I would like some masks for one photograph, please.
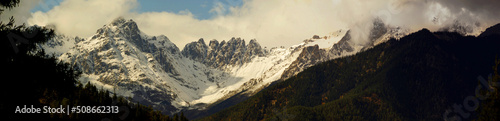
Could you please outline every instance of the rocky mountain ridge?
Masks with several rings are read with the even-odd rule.
[[[58,36],[53,41],[41,46],[50,53],[56,53],[60,60],[68,62],[75,68],[83,72],[80,82],[85,83],[89,82],[102,88],[126,97],[131,97],[131,100],[142,104],[151,105],[167,114],[171,114],[186,109],[203,109],[212,104],[228,99],[233,96],[242,94],[250,96],[278,80],[292,76],[313,65],[330,59],[353,54],[361,50],[362,46],[357,45],[352,42],[348,31],[342,30],[328,37],[320,38],[313,38],[306,42],[290,47],[274,47],[268,50],[261,47],[257,40],[253,39],[246,45],[245,40],[238,38],[232,38],[228,41],[211,40],[207,45],[203,39],[187,44],[182,51],[164,35],[152,36],[142,33],[136,23],[132,20],[127,20],[119,18],[97,30],[93,36],[86,38]]]
[[[248,45],[245,45],[245,40],[238,38],[233,38],[226,42],[224,40],[219,43],[217,40],[211,40],[208,46],[205,43],[203,38],[202,38],[195,42],[187,43],[182,52],[183,56],[205,64],[208,66],[221,69],[225,66],[230,65],[241,65],[245,63],[250,62],[253,56],[257,56],[261,57],[265,55],[265,51],[262,48],[259,43],[257,43],[255,39],[251,40]]]

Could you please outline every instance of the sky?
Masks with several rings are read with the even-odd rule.
[[[227,9],[231,6],[241,6],[243,2],[242,0],[138,0],[138,5],[136,9],[138,13],[151,12],[160,12],[164,11],[168,12],[177,13],[184,11],[188,11],[192,13],[195,18],[200,20],[209,19],[213,17],[218,14],[215,12],[210,12],[211,9],[220,2],[221,3],[227,5],[226,8]],[[37,5],[30,11],[33,12],[39,11],[46,12],[51,9],[55,6],[60,5],[58,4],[64,0],[45,0],[39,2],[41,3]]]
[[[255,39],[263,46],[270,47],[295,45],[314,35],[322,36],[340,29],[349,29],[357,41],[363,42],[368,35],[373,19],[380,19],[390,26],[400,26],[415,31],[425,28],[435,31],[458,22],[464,25],[474,28],[475,33],[482,31],[488,27],[500,22],[500,0],[494,0],[28,0],[21,0],[20,6],[1,14],[0,19],[5,22],[10,16],[14,16],[18,24],[23,23],[30,25],[54,25],[57,32],[70,36],[89,37],[95,33],[97,29],[119,17],[135,20],[141,31],[149,35],[165,35],[181,49],[188,43],[203,38],[207,41],[212,39],[227,40],[233,37],[240,37],[246,40]]]

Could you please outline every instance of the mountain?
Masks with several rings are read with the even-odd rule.
[[[22,26],[17,26],[9,27],[0,22],[0,36],[2,40],[6,40],[13,35],[19,35],[38,31],[38,34],[34,34],[30,39],[13,46],[7,41],[3,41],[2,45],[4,54],[0,57],[2,61],[3,78],[15,80],[6,84],[2,84],[0,88],[0,95],[7,97],[0,101],[0,113],[2,113],[2,120],[164,120],[173,120],[169,116],[160,114],[162,112],[154,110],[150,107],[132,102],[127,101],[123,96],[111,95],[107,90],[99,90],[94,86],[90,84],[83,86],[77,80],[81,72],[73,69],[68,63],[62,62],[56,58],[57,53],[47,56],[43,51],[37,50],[41,43],[46,43],[44,47],[55,47],[59,50],[69,46],[61,46],[66,44],[70,45],[75,43],[70,40],[81,40],[77,38],[67,38],[63,36],[54,36],[54,31],[46,27],[32,26],[28,27]],[[79,113],[75,112],[69,113],[63,113],[66,109],[58,109],[57,114],[54,109],[59,106],[63,107],[70,106],[91,106],[103,106],[103,105],[119,107],[120,113],[94,113],[88,113]],[[174,116],[174,120],[185,119],[181,112],[181,116]],[[56,38],[62,40],[48,42],[49,38]],[[12,26],[13,21],[9,22]],[[104,110],[97,109],[99,112]],[[42,106],[44,110],[41,110]]]
[[[318,46],[309,46],[304,48],[299,56],[285,71],[281,78],[283,80],[295,75],[307,68],[322,62],[337,58],[354,54],[358,52],[364,51],[372,47],[388,40],[391,38],[401,38],[408,30],[403,29],[399,27],[393,27],[385,24],[382,20],[378,19],[374,19],[372,25],[368,39],[366,43],[358,42],[354,42],[350,31],[339,31],[336,33],[342,33],[339,35],[343,35],[339,41],[329,48],[321,48]]]
[[[470,120],[476,118],[477,114],[474,101],[476,92],[484,89],[476,90],[481,84],[478,79],[482,77],[488,79],[488,75],[492,74],[497,77],[498,62],[496,68],[494,63],[500,53],[500,48],[496,47],[500,44],[500,33],[495,29],[498,25],[486,30],[480,37],[466,36],[456,32],[430,32],[426,28],[398,39],[391,39],[360,52],[350,56],[338,58],[319,63],[304,70],[297,74],[264,89],[248,99],[215,114],[201,119],[202,120],[336,120],[441,120],[454,117],[464,120]],[[311,47],[309,52],[320,52],[315,47]]]
[[[482,33],[478,36],[480,37],[484,37],[493,35],[498,34],[500,34],[500,24],[497,24],[493,26],[488,28]]]
[[[263,57],[265,53],[259,44],[255,40],[251,40],[248,45],[245,45],[245,41],[240,38],[232,38],[228,41],[223,41],[219,43],[217,40],[210,41],[209,46],[206,45],[203,39],[199,39],[197,42],[187,43],[181,53],[186,57],[205,64],[210,67],[219,68],[221,69],[226,66],[231,66],[242,65],[251,61],[254,56]]]
[[[464,22],[457,20],[454,21],[454,22],[439,29],[439,31],[450,32],[456,32],[462,35],[472,34],[473,33],[475,29],[477,29],[480,24],[479,22],[474,22],[476,23],[470,22]]]
[[[39,46],[46,50],[48,54],[53,54],[61,60],[70,63],[72,67],[83,72],[79,81],[84,84],[89,82],[97,87],[125,97],[130,97],[130,101],[152,106],[166,114],[172,114],[182,111],[193,111],[199,116],[207,115],[218,111],[223,108],[231,106],[251,96],[277,81],[291,77],[311,66],[328,60],[353,54],[359,52],[366,45],[353,42],[350,38],[349,32],[345,30],[340,30],[324,37],[314,36],[297,45],[289,47],[274,47],[269,49],[261,47],[257,40],[253,39],[248,42],[240,38],[232,38],[227,41],[210,40],[208,46],[203,38],[185,45],[182,51],[164,35],[151,36],[141,32],[134,20],[117,19],[97,30],[95,34],[87,38],[73,37],[58,35],[53,39],[45,44]],[[383,36],[392,36],[390,32],[384,32]],[[380,37],[374,42],[386,41]],[[390,27],[383,27],[377,31]]]
[[[72,48],[76,45],[75,44],[79,42],[84,40],[83,38],[75,37],[70,37],[62,35],[55,35],[50,41],[46,41],[48,42],[39,46],[42,48],[44,48],[44,50],[47,54],[48,53],[54,54],[54,56],[58,57],[67,52]]]
[[[179,68],[186,68],[179,61],[181,58],[179,49],[165,36],[148,36],[140,32],[134,21],[127,21],[121,18],[97,30],[97,33],[83,41],[79,42],[70,50],[59,57],[60,59],[70,63],[73,67],[82,71],[84,76],[79,80],[85,84],[90,81],[92,84],[115,93],[132,98],[132,100],[148,105],[154,105],[155,109],[166,110],[176,110],[180,104],[170,103],[175,101],[179,95],[172,94],[181,88],[196,89],[190,86],[195,82],[187,82],[182,79],[176,79],[178,74],[185,73]],[[204,70],[192,70],[202,74]],[[165,81],[167,80],[176,80],[174,81]]]
[[[376,34],[376,36],[371,38],[369,44],[355,42],[352,40],[348,30],[341,30],[333,32],[326,36],[320,37],[316,35],[309,39],[304,40],[304,42],[288,48],[285,52],[290,53],[294,56],[286,56],[285,61],[279,60],[271,60],[268,58],[274,58],[283,55],[283,51],[284,47],[276,48],[271,48],[271,50],[264,50],[263,55],[265,61],[254,61],[243,65],[253,65],[228,72],[237,72],[243,69],[253,71],[245,71],[254,73],[257,75],[262,66],[257,64],[264,64],[268,65],[269,70],[276,70],[274,71],[265,71],[263,75],[269,75],[269,73],[277,76],[270,77],[252,78],[248,82],[243,84],[238,90],[211,104],[206,106],[206,108],[193,110],[186,110],[185,113],[192,119],[200,118],[221,110],[228,107],[236,104],[244,100],[253,95],[257,92],[267,87],[271,83],[275,83],[293,76],[306,69],[316,64],[333,59],[346,56],[351,55],[386,41],[391,38],[399,38],[403,36],[407,30],[397,27],[386,25],[379,20],[375,19],[373,23],[373,29],[370,30],[372,34]],[[279,62],[277,65],[271,66],[270,62]],[[259,51],[258,58],[262,58],[262,57]],[[211,43],[217,43],[216,41],[212,40]],[[259,86],[262,84],[267,84],[265,85]],[[379,31],[385,31],[383,32],[377,32]],[[218,55],[224,55],[219,53]],[[252,44],[253,39],[250,43]],[[195,43],[200,43],[198,42],[192,42]]]

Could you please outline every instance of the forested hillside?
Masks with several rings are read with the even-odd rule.
[[[465,116],[453,111],[456,104],[461,106],[465,104],[474,106],[473,101],[463,103],[468,96],[475,97],[475,90],[480,84],[478,77],[488,78],[488,74],[493,74],[494,83],[498,78],[498,61],[495,65],[496,58],[500,53],[500,34],[493,29],[489,29],[484,33],[494,33],[477,37],[465,36],[452,32],[432,32],[424,29],[397,40],[393,39],[358,54],[321,63],[307,69],[296,76],[271,86],[245,101],[215,114],[201,119],[202,120],[330,120],[443,120],[443,118],[460,118],[464,120],[468,120],[496,115],[495,112],[487,111],[478,116],[478,110],[492,110],[498,112],[498,108],[478,108],[471,111],[461,108],[465,113],[470,115]],[[495,98],[489,98],[489,105],[495,105]],[[444,115],[447,110],[452,111],[448,115]],[[486,105],[482,99],[480,105]],[[491,28],[499,28],[499,24]],[[490,120],[493,118],[486,118],[483,120]],[[482,91],[487,89],[482,87]]]

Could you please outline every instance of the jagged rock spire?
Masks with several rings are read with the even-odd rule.
[[[255,56],[264,56],[264,53],[260,45],[255,39],[251,40],[248,45],[245,45],[244,39],[232,37],[229,41],[223,41],[219,43],[217,40],[210,40],[208,47],[205,43],[203,39],[199,39],[198,41],[187,44],[182,51],[183,56],[203,63],[209,66],[219,68],[217,67],[222,67],[226,65],[238,65],[243,64],[250,61]]]

